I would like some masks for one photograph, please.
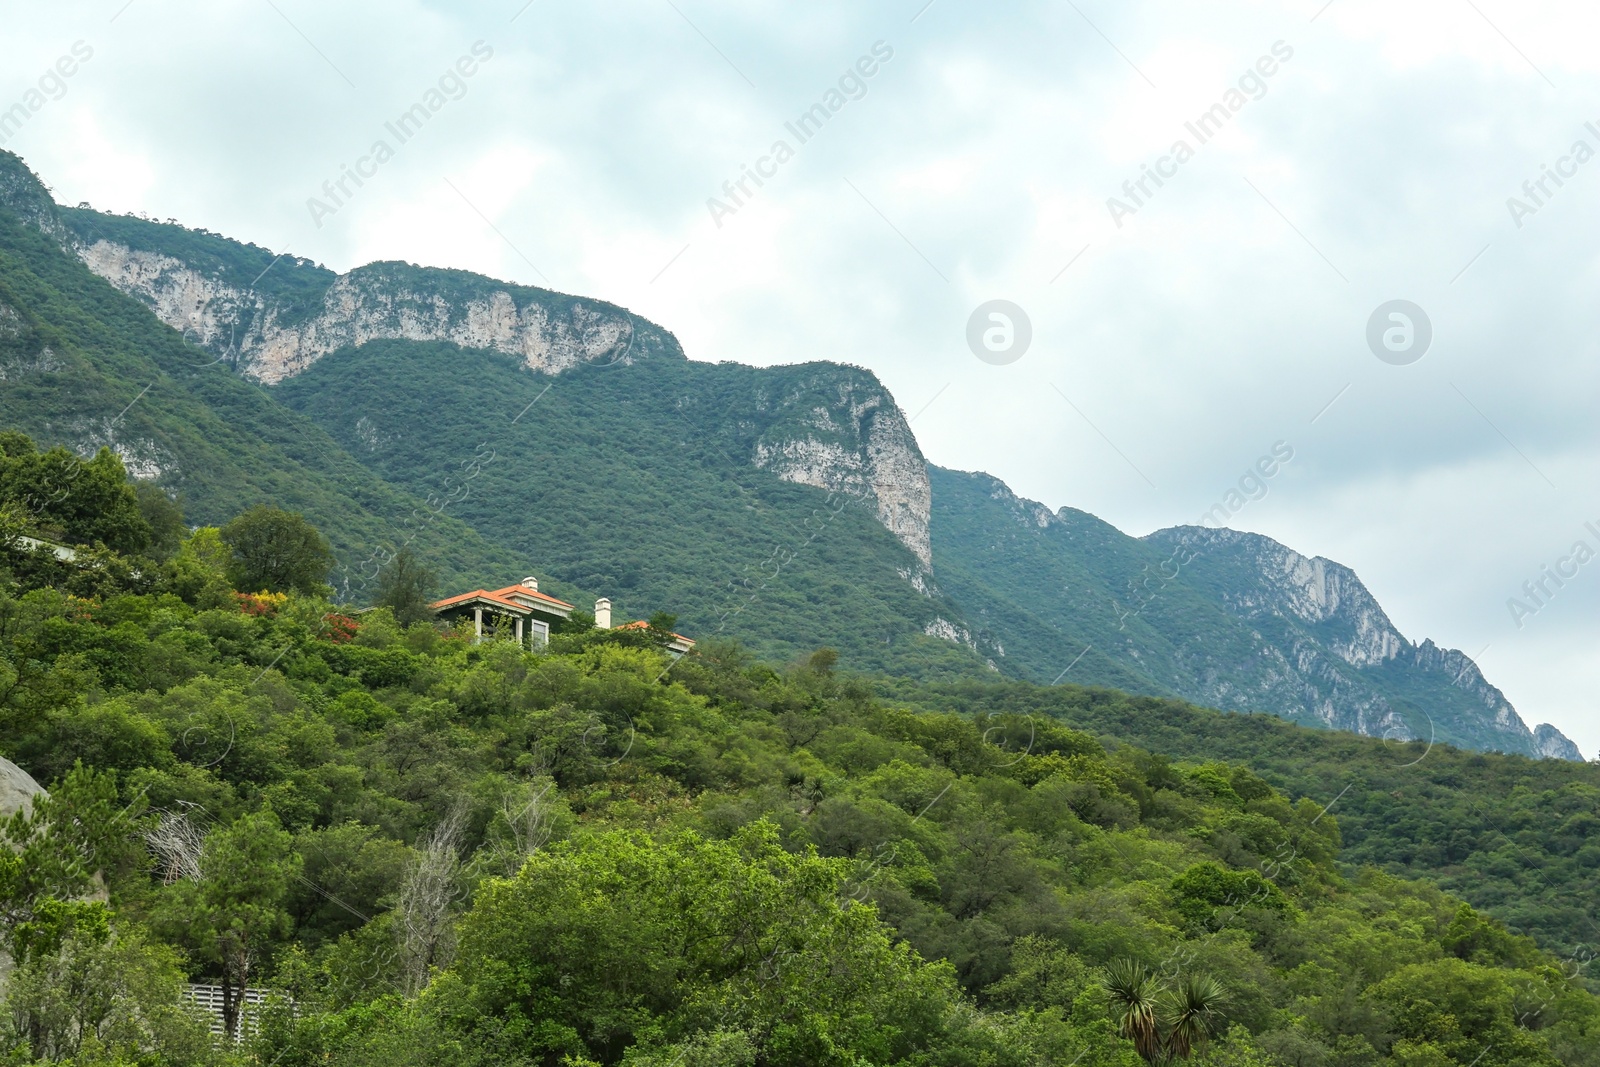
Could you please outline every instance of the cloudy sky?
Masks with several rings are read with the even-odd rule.
[[[932,462],[994,473],[1028,498],[1089,510],[1136,534],[1195,519],[1280,440],[1295,457],[1230,523],[1355,567],[1404,633],[1474,654],[1530,722],[1553,721],[1592,756],[1600,747],[1600,559],[1578,566],[1574,543],[1600,551],[1600,445],[1596,350],[1600,79],[1593,6],[1532,0],[1351,0],[1194,4],[1178,0],[852,3],[706,0],[414,2],[88,0],[70,5],[5,2],[0,109],[22,98],[78,41],[93,54],[5,146],[22,154],[65,202],[170,217],[346,269],[382,257],[457,268],[615,301],[672,329],[693,358],[770,364],[829,358],[870,366],[898,397]],[[996,298],[1017,304],[1031,321],[1031,346],[1009,364],[977,359],[966,338],[974,309]],[[336,204],[322,191],[383,139],[394,154]],[[384,128],[442,84],[445,106],[403,146]],[[1412,301],[1427,321],[1379,319],[1396,351],[1368,345],[1368,320],[1390,300]],[[1562,562],[1577,575],[1533,602],[1522,588]],[[805,143],[786,127],[818,102],[835,110]],[[477,46],[471,77],[449,74]]]

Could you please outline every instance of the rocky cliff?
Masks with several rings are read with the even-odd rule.
[[[1398,739],[1449,739],[1457,743],[1537,756],[1582,759],[1574,745],[1552,726],[1541,725],[1536,735],[1498,688],[1489,683],[1469,656],[1426,639],[1415,645],[1395,628],[1377,601],[1349,567],[1318,557],[1307,557],[1265,536],[1228,530],[1186,526],[1155,532],[1145,540],[1165,546],[1182,546],[1189,554],[1184,566],[1220,588],[1223,603],[1264,641],[1263,653],[1282,664],[1303,692],[1305,712],[1329,726]]]
[[[16,399],[42,436],[83,448],[109,443],[140,473],[192,492],[195,513],[238,506],[231,486],[259,483],[215,474],[277,440],[268,468],[301,471],[337,450],[305,447],[307,427],[262,414],[289,397],[341,446],[338,489],[318,489],[323,520],[337,526],[352,501],[381,496],[354,464],[427,501],[496,402],[514,393],[524,411],[549,388],[523,370],[570,382],[520,427],[519,462],[495,468],[504,501],[562,501],[558,522],[541,540],[520,520],[494,532],[481,549],[547,558],[566,545],[572,576],[615,590],[641,574],[698,577],[659,588],[662,601],[727,621],[733,595],[790,616],[849,599],[851,633],[897,656],[907,632],[951,657],[1035,680],[1107,685],[1398,739],[1428,739],[1554,758],[1580,758],[1570,741],[1547,725],[1532,731],[1466,655],[1404,638],[1352,570],[1254,535],[1185,526],[1134,539],[1087,513],[1020,499],[993,477],[930,470],[902,411],[869,370],[832,363],[770,368],[690,363],[670,332],[612,304],[452,271],[380,262],[339,275],[316,264],[178,224],[60,207],[14,155],[0,155],[0,215],[44,257],[70,264],[75,299],[105,303],[108,366],[127,348],[161,355],[161,366],[84,394],[85,353],[47,344],[35,306],[0,302],[0,381],[28,383],[45,403]],[[825,516],[802,490],[746,475],[752,468],[867,505]],[[507,512],[463,503],[447,542],[462,541]],[[826,612],[804,628],[806,640],[827,641],[844,623]],[[368,550],[384,530],[339,531],[341,550]],[[464,388],[494,364],[504,370],[494,393]],[[621,512],[663,524],[642,534],[614,521]],[[180,379],[206,391],[179,412]],[[635,474],[625,491],[604,485],[626,468]],[[153,386],[164,404],[128,408]],[[207,405],[225,402],[227,417],[207,423]],[[51,326],[84,317],[65,303]],[[427,381],[408,409],[395,398]],[[779,588],[810,567],[804,588]],[[621,530],[599,550],[603,530]]]
[[[1304,556],[1266,536],[1185,525],[1134,539],[1092,515],[1068,507],[1055,511],[1019,496],[993,476],[934,469],[933,550],[942,585],[975,624],[980,645],[1005,649],[1004,669],[1043,682],[1061,679],[1166,695],[1225,709],[1269,712],[1302,722],[1397,741],[1436,741],[1542,757],[1582,758],[1552,726],[1531,732],[1502,693],[1487,682],[1469,657],[1426,641],[1414,645],[1395,626],[1352,569],[1327,559]]]
[[[470,273],[381,261],[338,275],[316,264],[168,222],[99,213],[87,208],[58,209],[30,173],[12,166],[10,185],[0,184],[0,197],[27,204],[27,216],[69,248],[96,274],[146,305],[158,319],[243,375],[271,385],[293,377],[334,351],[378,340],[439,341],[512,355],[533,371],[556,375],[580,365],[628,365],[648,358],[686,358],[672,333],[613,304],[498,281]],[[869,500],[882,524],[915,555],[924,574],[933,568],[928,533],[930,494],[926,464],[902,412],[871,372],[829,364],[803,388],[764,398],[757,420],[768,428],[750,452],[750,463],[788,480]],[[907,579],[924,588],[924,578],[910,574]]]
[[[221,277],[160,252],[93,237],[79,242],[77,252],[92,271],[149,306],[162,321],[250,377],[272,384],[298,373],[332,351],[378,339],[441,341],[518,356],[529,369],[555,374],[581,363],[625,363],[655,355],[683,355],[670,334],[614,305],[510,285],[459,272],[419,268],[399,263],[374,263],[332,279],[312,313],[267,291],[235,287]],[[295,262],[267,268],[287,272],[308,270],[309,264]]]
[[[864,369],[819,363],[803,368],[804,374],[775,393],[759,397],[757,403],[765,427],[751,448],[751,462],[785,480],[867,499],[873,503],[879,521],[915,555],[925,573],[933,568],[929,531],[931,492],[927,465],[902,411],[874,375]],[[922,588],[927,586],[924,578],[907,576]]]

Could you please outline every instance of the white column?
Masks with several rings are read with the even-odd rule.
[[[475,636],[475,642],[481,642],[483,631],[483,608],[480,606],[474,608]]]
[[[524,620],[519,616],[515,622],[515,635],[519,646],[523,646],[524,640]]]

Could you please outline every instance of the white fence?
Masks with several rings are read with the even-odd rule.
[[[210,1029],[213,1034],[220,1035],[224,1034],[224,995],[222,986],[194,983],[189,983],[184,999],[207,1011],[211,1018]],[[240,1040],[248,1033],[254,1034],[257,1025],[256,1016],[260,1008],[268,999],[268,991],[248,988],[237,992],[239,1012],[234,1035],[234,1040]]]

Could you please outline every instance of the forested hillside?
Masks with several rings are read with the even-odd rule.
[[[0,425],[88,455],[101,446],[111,446],[137,474],[182,497],[193,520],[218,523],[263,500],[306,512],[327,533],[354,585],[363,585],[375,568],[372,556],[403,516],[426,516],[411,547],[439,570],[488,582],[527,565],[421,496],[385,483],[352,458],[312,422],[295,413],[157,320],[146,308],[101,280],[46,233],[11,209],[0,214]],[[48,223],[59,226],[50,198],[14,156],[0,152],[0,183],[14,203],[26,196]],[[451,478],[450,492],[467,483],[473,456],[470,447],[440,478]]]
[[[86,465],[12,435],[1,441],[0,752],[52,788],[49,797],[5,822],[0,862],[0,945],[13,961],[0,1032],[14,1064],[1059,1064],[1593,1065],[1600,1062],[1600,1002],[1585,988],[1587,955],[1558,956],[1442,890],[1343,857],[1338,773],[1324,802],[1273,788],[1359,762],[1325,733],[1281,730],[1291,743],[1264,744],[1261,770],[1179,748],[1171,759],[1125,739],[1150,704],[1116,694],[996,686],[877,694],[826,648],[779,668],[719,641],[676,661],[660,650],[671,618],[627,634],[574,625],[536,652],[414,622],[417,587],[384,575],[385,607],[353,619],[322,598],[332,555],[300,519],[264,508],[177,540],[170,500],[135,490],[109,452]],[[189,978],[271,992],[238,1044],[213,1041],[179,994]],[[1528,761],[1473,755],[1488,771],[1471,783],[1492,803],[1512,799]],[[1518,828],[1551,854],[1592,832],[1594,816]],[[1241,720],[1172,703],[1173,732],[1232,736]],[[18,535],[45,528],[86,547],[75,561],[28,547]],[[28,496],[43,464],[76,471],[57,496]],[[1403,825],[1432,801],[1392,790],[1388,820]]]
[[[1307,558],[1266,537],[1203,525],[1180,526],[1133,538],[1093,515],[1066,506],[1056,511],[1017,496],[992,476],[930,468],[934,499],[932,537],[942,583],[990,643],[1004,645],[1006,674],[1047,683],[1071,666],[1067,681],[1105,685],[1241,711],[1269,711],[1302,724],[1388,738],[1436,740],[1473,748],[1577,760],[1582,754],[1557,731],[1546,746],[1466,655],[1402,636],[1354,572],[1329,560]]]
[[[782,440],[803,429],[786,421],[841,404],[835,390],[877,391],[869,375],[836,366],[763,369],[657,359],[630,366],[580,366],[555,377],[529,374],[510,357],[438,343],[377,341],[335,353],[274,390],[282,402],[311,418],[385,479],[424,494],[458,456],[483,442],[481,474],[453,511],[476,530],[558,577],[572,597],[609,596],[631,619],[670,609],[697,636],[737,636],[761,656],[782,660],[831,642],[859,666],[913,673],[982,673],[982,661],[962,645],[924,634],[933,619],[962,617],[934,586],[920,581],[918,560],[883,527],[866,498],[782,480],[748,461],[762,438]]]
[[[1600,936],[1600,765],[1477,753],[1446,745],[1367,738],[1284,723],[1272,716],[1220,713],[1171,700],[1129,695],[1111,690],[1004,683],[923,685],[885,680],[879,692],[915,706],[944,708],[966,714],[1003,712],[1043,721],[1067,721],[1111,743],[1125,742],[1181,760],[1222,760],[1244,763],[1290,797],[1316,800],[1339,815],[1345,863],[1369,864],[1401,877],[1427,878],[1532,937],[1563,958],[1587,959]]]

